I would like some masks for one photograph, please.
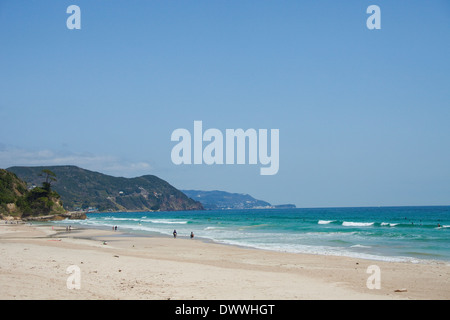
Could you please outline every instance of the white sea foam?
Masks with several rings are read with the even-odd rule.
[[[301,253],[321,255],[339,256],[343,256],[364,259],[371,260],[395,262],[407,262],[418,263],[420,260],[410,257],[406,257],[398,256],[392,257],[375,255],[375,254],[353,252],[341,247],[318,246],[312,245],[287,244],[281,245],[276,243],[272,244],[266,243],[251,243],[235,240],[216,240],[216,242],[233,245],[248,247],[265,250],[294,253]]]
[[[139,221],[142,219],[134,218],[128,218],[112,217],[107,217],[100,220],[107,221]]]
[[[355,244],[357,245],[352,245],[351,248],[371,248],[371,246],[362,245],[360,244]]]
[[[397,223],[391,223],[383,222],[382,221],[381,226],[388,226],[393,227],[399,224]]]
[[[328,237],[343,236],[345,237],[355,235],[359,233],[355,231],[349,232],[333,231],[335,232],[308,232],[304,233],[304,235],[310,237],[310,236],[314,236],[321,237],[321,238]]]
[[[344,221],[342,224],[342,226],[359,227],[364,227],[371,226],[375,223],[373,222],[350,222]]]
[[[223,227],[207,227],[202,230],[208,231],[206,230],[222,230],[226,228]]]
[[[145,222],[148,222],[156,224],[187,224],[188,222],[189,221],[173,220],[167,220],[163,219],[159,220],[148,219],[144,220],[141,221]]]
[[[320,220],[319,219],[318,224],[328,224],[334,222],[334,220]]]

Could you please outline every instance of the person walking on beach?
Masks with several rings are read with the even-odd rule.
[[[177,234],[176,230],[174,230],[173,233],[174,238],[176,238]]]

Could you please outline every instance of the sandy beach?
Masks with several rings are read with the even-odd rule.
[[[432,262],[425,264],[384,262],[343,257],[285,253],[251,249],[218,244],[195,239],[162,237],[148,237],[128,235],[112,230],[74,229],[68,233],[64,227],[46,225],[22,225],[0,224],[0,299],[99,299],[206,300],[229,300],[234,299],[257,300],[340,299],[450,299],[450,262]],[[373,264],[380,268],[380,289],[368,289],[367,282],[370,275],[367,270]],[[72,265],[79,269],[79,288],[68,289],[67,280],[76,274],[66,272]]]

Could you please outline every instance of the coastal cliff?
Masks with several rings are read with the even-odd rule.
[[[34,219],[39,219],[43,216],[54,217],[67,213],[63,207],[61,199],[59,194],[51,189],[51,184],[46,181],[42,183],[42,186],[32,188],[28,188],[26,182],[20,179],[13,173],[0,168],[0,217],[3,219],[19,219],[23,220]]]
[[[66,210],[71,211],[79,211],[86,210],[103,212],[108,211],[169,211],[192,210],[203,210],[202,203],[193,200],[167,182],[153,175],[146,175],[134,178],[115,177],[73,166],[49,166],[45,167],[13,167],[6,169],[14,173],[20,178],[27,182],[29,189],[38,184],[40,180],[39,173],[43,170],[50,170],[56,174],[58,180],[52,183],[53,189],[60,195]]]

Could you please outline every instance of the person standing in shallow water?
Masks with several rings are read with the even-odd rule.
[[[190,237],[192,240],[194,238],[194,234],[195,233],[191,232]]]
[[[174,238],[176,238],[177,234],[176,230],[174,230],[173,233]]]

